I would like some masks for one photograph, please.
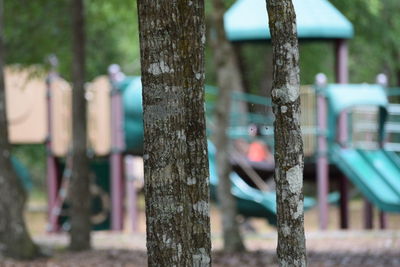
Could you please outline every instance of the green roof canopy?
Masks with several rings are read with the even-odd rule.
[[[379,107],[379,140],[383,140],[384,136],[384,127],[387,116],[387,110],[388,100],[384,89],[381,85],[358,84],[329,84],[327,87],[322,89],[327,97],[329,105],[329,138],[332,142],[335,137],[335,134],[337,130],[337,119],[342,111],[353,108],[357,106],[375,106]]]
[[[330,110],[333,112],[334,116],[338,116],[340,112],[347,109],[358,106],[378,106],[386,109],[388,102],[387,97],[385,91],[383,87],[379,85],[359,84],[330,84],[325,88],[325,92],[329,101]]]
[[[298,34],[299,39],[349,39],[353,37],[353,27],[350,21],[345,18],[328,0],[292,0],[296,11]],[[268,19],[265,0],[239,0],[224,14],[225,28],[228,39],[232,41],[239,41],[260,40],[271,39],[268,24]]]

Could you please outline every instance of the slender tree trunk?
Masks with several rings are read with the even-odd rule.
[[[300,104],[299,89],[300,85],[299,70],[299,58],[295,11],[291,0],[268,0],[267,5],[273,50],[273,88],[272,93],[273,109],[275,116],[274,130],[275,138],[275,178],[277,190],[278,242],[277,253],[280,266],[306,266],[306,253],[304,227],[303,196],[302,192],[304,159],[302,139],[300,125]]]
[[[204,2],[200,0],[185,1],[179,0],[164,1],[143,0],[138,1],[143,94],[144,124],[144,163],[148,262],[149,266],[211,266],[211,256],[209,204],[209,178],[204,110],[204,47],[205,41]]]
[[[241,79],[241,86],[243,91],[241,92],[246,93],[250,93],[250,88],[248,79],[246,76],[248,69],[247,67],[245,58],[243,54],[243,43],[234,43],[232,44],[234,53]]]
[[[4,47],[3,42],[4,38],[3,33],[3,1],[0,0],[0,255],[21,259],[30,259],[39,255],[39,249],[33,242],[27,230],[24,219],[23,214],[26,197],[23,187],[14,170],[10,159],[11,155],[11,147],[8,140],[8,132],[6,108],[4,70]]]
[[[245,249],[239,230],[237,219],[236,201],[231,192],[231,185],[230,176],[231,168],[229,156],[230,148],[229,138],[227,135],[230,117],[231,97],[232,90],[241,90],[241,84],[240,75],[232,46],[226,38],[224,29],[223,16],[225,11],[224,2],[221,0],[213,0],[213,7],[214,5],[213,16],[214,28],[216,32],[216,38],[212,40],[217,74],[217,83],[219,89],[216,104],[214,135],[217,151],[216,156],[218,176],[219,177],[218,186],[218,198],[222,219],[224,243],[224,250],[228,252],[233,252],[244,251]]]
[[[72,157],[72,171],[71,182],[69,192],[69,198],[71,205],[71,215],[70,250],[83,250],[90,249],[91,245],[91,240],[90,235],[91,227],[90,216],[91,212],[90,208],[89,171],[89,163],[87,155],[87,140],[85,88],[85,44],[84,21],[84,7],[83,0],[72,0],[73,36],[73,124]]]

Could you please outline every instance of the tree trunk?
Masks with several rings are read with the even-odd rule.
[[[227,132],[230,120],[231,100],[231,92],[236,89],[236,91],[242,90],[240,76],[234,53],[233,48],[226,38],[225,33],[223,19],[223,15],[225,11],[224,2],[221,0],[213,0],[213,19],[216,36],[212,41],[217,74],[217,84],[219,89],[216,103],[214,135],[217,152],[216,154],[217,168],[219,180],[218,183],[218,200],[222,218],[224,245],[224,250],[228,252],[233,252],[244,251],[245,249],[239,230],[237,219],[237,214],[236,201],[231,192],[231,186],[230,175],[231,169],[229,153],[230,149],[229,137],[226,132]]]
[[[30,259],[39,255],[39,249],[33,242],[26,228],[23,214],[26,197],[24,189],[13,168],[11,161],[11,147],[8,140],[8,132],[6,106],[4,72],[3,71],[4,67],[3,24],[3,1],[0,0],[0,255],[21,259]]]
[[[234,53],[237,64],[238,70],[240,74],[241,80],[241,86],[243,91],[241,92],[246,93],[250,93],[250,88],[248,78],[246,75],[248,71],[248,67],[246,64],[246,60],[243,54],[243,46],[246,44],[240,43],[232,43]],[[246,112],[248,109],[246,105],[246,107]]]
[[[138,1],[143,95],[144,123],[144,159],[147,238],[148,262],[149,266],[211,266],[211,257],[209,202],[209,178],[204,110],[204,47],[205,41],[204,2],[200,0],[184,1],[163,1],[144,0]]]
[[[300,96],[299,89],[300,85],[299,70],[299,56],[295,12],[291,0],[268,0],[267,5],[273,50],[273,86],[272,95],[273,109],[275,116],[274,130],[275,142],[275,178],[277,189],[278,242],[277,253],[280,266],[306,266],[306,254],[304,228],[303,193],[302,194],[304,160],[302,139],[300,125]]]
[[[69,199],[71,206],[70,220],[71,224],[70,239],[70,249],[78,251],[83,250],[90,249],[91,243],[90,233],[91,229],[90,214],[91,214],[90,205],[91,200],[89,186],[90,182],[89,177],[89,163],[87,155],[87,140],[85,87],[85,44],[84,21],[84,9],[83,0],[72,0],[73,34],[73,62],[72,66],[73,70],[73,126],[72,154],[72,169],[71,182],[69,190]]]

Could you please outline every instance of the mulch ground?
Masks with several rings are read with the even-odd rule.
[[[346,231],[312,232],[307,234],[308,264],[312,266],[400,266],[400,231]],[[47,235],[35,236],[35,240],[46,250],[51,253],[53,257],[26,262],[15,261],[7,259],[0,259],[0,266],[11,267],[41,267],[94,266],[98,267],[107,266],[125,266],[134,267],[147,265],[147,258],[145,248],[145,236],[141,234],[121,234],[105,232],[98,232],[93,235],[93,243],[94,249],[86,252],[74,253],[65,250],[68,240],[67,235]],[[249,233],[245,235],[248,252],[237,254],[228,254],[221,252],[221,239],[217,236],[213,236],[213,266],[250,266],[277,266],[275,253],[276,239],[276,234],[263,234]]]

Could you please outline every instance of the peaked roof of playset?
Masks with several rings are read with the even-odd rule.
[[[335,116],[338,116],[343,110],[358,106],[375,106],[379,107],[386,108],[388,104],[388,100],[385,91],[383,87],[379,85],[363,84],[330,84],[325,88],[325,92],[328,98],[331,110]]]
[[[348,39],[352,38],[354,33],[353,26],[350,21],[327,0],[292,0],[296,11],[298,34],[299,39]],[[225,14],[224,18],[226,35],[230,41],[239,41],[266,40],[271,38],[268,25],[268,17],[266,9],[266,0],[238,0]]]

